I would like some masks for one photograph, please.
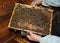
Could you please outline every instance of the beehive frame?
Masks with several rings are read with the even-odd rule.
[[[53,10],[44,7],[33,7],[29,5],[26,5],[26,4],[16,3],[11,18],[10,18],[10,21],[8,26],[8,28],[16,29],[17,30],[27,31],[27,32],[30,32],[30,31],[37,34],[40,34],[40,35],[48,35],[48,34],[51,34],[51,28],[52,28],[52,16],[53,16]],[[22,14],[22,13],[24,13]],[[41,31],[39,32],[39,31]],[[40,13],[39,13],[40,12]],[[40,29],[40,30],[39,29]],[[47,31],[47,32],[46,32]]]

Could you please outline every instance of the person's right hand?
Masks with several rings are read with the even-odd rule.
[[[32,1],[31,6],[35,7],[37,5],[42,3],[42,0],[33,0],[33,3]]]
[[[40,42],[41,36],[39,36],[30,32],[30,35],[27,35],[27,38],[32,41]]]

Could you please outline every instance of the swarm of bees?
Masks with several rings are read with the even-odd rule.
[[[24,30],[22,29],[29,30],[42,33],[45,34],[49,34],[49,30],[51,22],[51,14],[53,13],[46,8],[41,8],[43,9],[39,8],[31,7],[28,5],[21,4],[17,4],[15,7],[14,11],[13,9],[14,13],[12,14],[13,16],[12,15],[10,23],[9,27],[11,27],[18,28]],[[27,7],[28,6],[30,7]]]

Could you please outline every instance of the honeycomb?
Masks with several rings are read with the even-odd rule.
[[[49,34],[52,26],[52,15],[53,11],[50,9],[43,7],[33,7],[29,5],[22,4],[18,3],[16,3],[14,9],[10,20],[9,25],[8,27],[14,29],[20,30],[24,30],[29,31],[29,30],[34,32],[38,34],[39,33],[46,35]]]

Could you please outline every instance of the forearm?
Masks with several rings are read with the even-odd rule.
[[[60,7],[60,0],[42,0],[42,5],[47,6],[51,6]]]
[[[60,43],[60,37],[55,36],[51,35],[49,35],[40,39],[40,43]]]

